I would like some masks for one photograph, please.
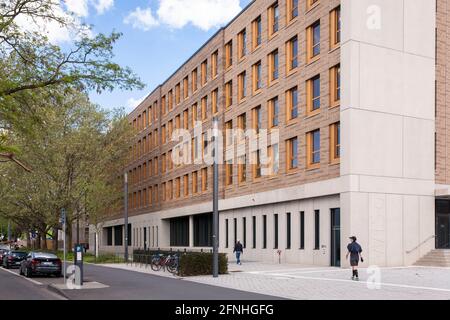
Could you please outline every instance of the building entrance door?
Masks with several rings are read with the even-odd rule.
[[[436,249],[450,249],[450,200],[445,200],[437,199],[436,202]]]
[[[340,267],[341,265],[341,252],[340,229],[340,209],[338,208],[336,209],[331,209],[331,266]]]
[[[143,228],[144,236],[144,250],[147,250],[147,227],[145,227]]]

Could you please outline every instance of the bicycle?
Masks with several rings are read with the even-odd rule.
[[[174,274],[178,272],[178,264],[179,266],[178,260],[179,260],[177,255],[172,255],[170,254],[166,256],[162,254],[158,254],[160,255],[154,255],[152,258],[151,263],[151,267],[153,271],[160,271],[163,267],[165,272],[166,268],[169,272]]]

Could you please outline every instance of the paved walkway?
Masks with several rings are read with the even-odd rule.
[[[182,280],[216,286],[291,299],[321,300],[350,299],[365,300],[370,299],[389,300],[408,299],[406,300],[450,299],[450,268],[412,267],[360,269],[360,282],[350,280],[351,271],[347,269],[287,264],[271,264],[256,262],[245,262],[240,267],[230,262],[229,269],[229,274],[213,278],[209,276],[186,277]],[[169,277],[175,277],[167,272],[154,272],[149,268],[127,265],[116,265],[112,267]]]

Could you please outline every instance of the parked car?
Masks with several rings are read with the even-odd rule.
[[[1,249],[0,247],[0,265],[4,264],[3,263],[3,258],[5,254],[6,256],[7,252],[8,254],[9,248],[6,248],[2,247]]]
[[[31,277],[35,275],[53,275],[58,277],[62,277],[62,263],[60,259],[56,255],[48,253],[38,252],[31,252],[27,255],[26,259],[21,262],[19,273],[27,277]]]
[[[19,268],[21,264],[22,261],[26,259],[27,255],[27,252],[19,251],[9,251],[8,253],[3,256],[3,259],[2,266],[7,269],[16,267]]]

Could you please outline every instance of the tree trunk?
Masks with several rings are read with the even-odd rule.
[[[43,250],[47,250],[47,248],[46,233],[44,232],[42,233],[41,234],[41,249]]]
[[[57,252],[59,248],[58,243],[58,228],[53,228],[53,235],[52,239],[53,245],[53,250],[54,248],[55,252]]]
[[[41,235],[39,234],[37,234],[35,240],[35,249],[40,248],[41,248]]]
[[[72,223],[67,223],[67,250],[68,252],[72,252],[73,251],[72,236]]]

